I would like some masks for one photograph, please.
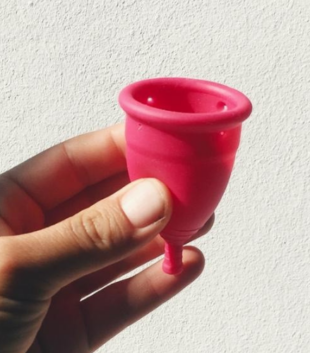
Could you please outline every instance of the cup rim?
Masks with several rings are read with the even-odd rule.
[[[175,126],[189,128],[200,128],[212,130],[235,127],[248,118],[252,110],[252,105],[249,99],[242,93],[237,90],[222,84],[205,80],[181,77],[161,77],[159,78],[154,78],[138,81],[127,86],[120,92],[119,99],[119,103],[122,109],[130,116],[141,122],[162,127]],[[150,84],[155,85],[174,85],[182,88],[209,94],[216,96],[224,102],[229,101],[233,103],[233,107],[223,111],[203,112],[196,113],[192,112],[183,112],[167,110],[150,106],[142,103],[135,98],[135,93],[142,88]]]

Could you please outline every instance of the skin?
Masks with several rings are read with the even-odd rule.
[[[184,253],[184,270],[181,275],[173,276],[163,273],[160,261],[132,277],[114,282],[113,281],[162,254],[164,241],[158,234],[166,225],[172,212],[170,193],[158,180],[151,181],[160,192],[164,203],[162,215],[153,225],[144,229],[135,229],[119,210],[119,203],[126,190],[143,181],[129,182],[126,168],[124,130],[123,123],[110,128],[76,137],[43,152],[0,176],[0,352],[5,353],[29,352],[34,353],[58,352],[75,353],[92,352],[128,326],[141,318],[175,295],[201,275],[204,265],[204,258],[201,252],[193,247],[186,247]],[[210,230],[214,221],[214,215],[194,237],[198,237]]]

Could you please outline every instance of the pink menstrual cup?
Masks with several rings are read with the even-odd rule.
[[[135,180],[141,178],[156,178],[163,182],[170,190],[173,198],[173,213],[170,221],[161,234],[165,241],[165,257],[163,265],[164,272],[171,274],[179,274],[182,270],[182,252],[183,246],[206,222],[211,216],[218,204],[226,188],[233,166],[237,149],[239,145],[242,122],[250,115],[252,108],[250,101],[239,91],[217,83],[197,79],[179,78],[156,78],[136,82],[124,88],[121,92],[119,98],[120,105],[126,113],[126,122],[127,162],[130,180]]]

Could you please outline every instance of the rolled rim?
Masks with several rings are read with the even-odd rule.
[[[216,129],[231,128],[241,123],[248,118],[252,110],[252,105],[249,99],[242,93],[225,85],[206,80],[178,77],[165,77],[161,78],[155,78],[138,81],[127,86],[120,92],[119,99],[119,103],[122,109],[130,116],[141,122],[159,126],[163,128],[177,125],[181,127],[191,128]],[[137,91],[151,86],[164,86],[171,85],[186,90],[204,93],[215,96],[224,101],[228,101],[232,103],[232,107],[226,110],[207,112],[184,112],[167,110],[151,106],[143,103],[135,98]]]

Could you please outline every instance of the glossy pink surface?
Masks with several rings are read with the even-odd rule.
[[[241,129],[241,123],[250,115],[252,107],[250,102],[242,93],[226,86],[207,81],[184,78],[156,78],[137,82],[126,87],[121,91],[119,99],[120,105],[126,113],[127,162],[130,179],[135,180],[140,178],[153,177],[159,179],[170,189],[173,199],[173,212],[171,220],[160,235],[166,240],[165,257],[163,268],[166,273],[177,274],[182,271],[182,246],[187,241],[205,224],[215,210],[226,188],[233,166],[236,152],[239,145]]]

